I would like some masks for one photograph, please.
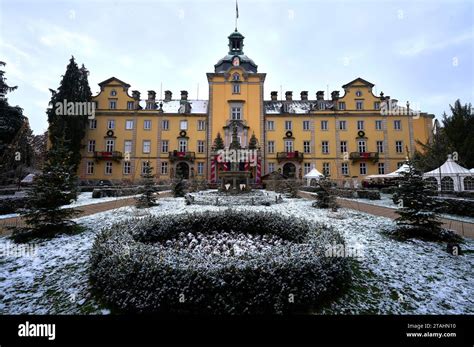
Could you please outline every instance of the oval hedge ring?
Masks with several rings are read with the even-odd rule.
[[[359,137],[365,137],[365,132],[363,131],[359,131],[358,134]]]
[[[110,137],[114,136],[114,132],[112,130],[108,130],[106,134],[109,138]]]
[[[338,232],[321,224],[315,224],[275,213],[251,211],[238,211],[229,209],[225,211],[211,211],[170,215],[165,218],[154,216],[122,222],[102,231],[97,237],[92,248],[90,274],[91,283],[97,295],[111,308],[123,313],[254,314],[297,312],[307,312],[336,295],[350,279],[350,265],[347,257],[339,257],[328,253],[328,245],[344,245],[344,240]]]

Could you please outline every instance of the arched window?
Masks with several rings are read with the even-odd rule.
[[[434,177],[429,177],[424,180],[426,183],[428,188],[435,190],[439,189],[438,188],[438,183],[436,178]]]
[[[474,190],[474,178],[469,176],[467,177],[465,177],[463,181],[464,183],[464,190]]]
[[[454,191],[454,182],[452,178],[448,176],[441,178],[441,190],[446,191]]]
[[[234,82],[235,81],[240,81],[240,75],[238,73],[234,73],[232,78]]]
[[[117,94],[116,90],[112,89],[114,90],[111,90],[110,95],[112,96],[116,96]]]

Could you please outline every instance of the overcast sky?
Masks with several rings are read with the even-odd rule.
[[[298,98],[300,90],[308,90],[312,99],[318,90],[341,90],[341,86],[357,77],[361,77],[375,84],[375,91],[398,99],[403,105],[408,100],[422,110],[440,116],[458,97],[464,103],[473,101],[474,49],[474,1],[466,1],[298,1],[240,0],[238,29],[245,37],[244,52],[258,64],[259,72],[266,72],[265,98],[269,99],[271,90],[292,90]],[[126,82],[146,96],[147,90],[171,90],[176,98],[181,90],[188,90],[190,98],[208,99],[206,72],[212,72],[214,64],[227,53],[227,37],[235,28],[235,0],[153,1],[149,0],[115,1],[0,0],[0,60],[7,62],[6,73],[9,85],[18,85],[18,90],[8,95],[10,103],[23,107],[35,134],[47,129],[45,110],[50,98],[49,88],[57,89],[71,54],[90,70],[89,82],[94,95],[99,89],[97,83],[114,76]]]

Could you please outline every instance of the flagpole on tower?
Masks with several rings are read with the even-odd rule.
[[[235,26],[235,30],[237,33],[237,21],[239,17],[238,6],[238,1],[236,0],[236,11]]]

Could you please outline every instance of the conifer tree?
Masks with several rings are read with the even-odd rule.
[[[225,147],[224,141],[223,140],[220,134],[221,133],[218,133],[214,141],[213,145],[213,149],[214,151],[223,150]]]
[[[81,159],[80,151],[82,147],[81,142],[85,135],[86,129],[88,122],[88,114],[67,115],[66,112],[60,112],[59,105],[65,102],[71,102],[78,103],[91,102],[92,98],[92,94],[88,82],[88,72],[83,64],[80,69],[75,61],[74,57],[72,57],[61,80],[60,85],[57,91],[51,90],[52,95],[50,103],[50,107],[47,112],[48,116],[50,141],[53,147],[56,145],[56,139],[65,137],[67,147],[72,153],[70,157],[70,163],[76,171]]]
[[[258,141],[256,137],[255,138],[255,134],[252,134],[252,135],[249,142],[249,146],[248,148],[252,150],[253,150],[257,149],[258,145]]]
[[[155,175],[153,173],[153,167],[150,166],[148,161],[148,164],[144,168],[144,172],[142,175],[144,185],[144,189],[142,195],[136,199],[136,206],[140,208],[152,207],[157,205],[157,200],[155,196],[155,192],[156,192],[154,179]]]
[[[337,205],[335,195],[331,193],[331,183],[325,176],[318,181],[319,190],[316,196],[317,200],[313,203],[313,207],[324,208],[330,208],[337,211]]]
[[[48,151],[42,174],[38,176],[34,179],[32,188],[28,192],[27,198],[28,202],[27,209],[21,213],[27,223],[27,228],[23,230],[18,230],[12,235],[18,239],[25,237],[50,237],[57,233],[67,232],[76,230],[76,224],[70,219],[80,211],[70,208],[60,208],[64,205],[68,205],[77,198],[77,177],[70,163],[72,154],[66,147],[63,139],[57,139],[54,147]]]

